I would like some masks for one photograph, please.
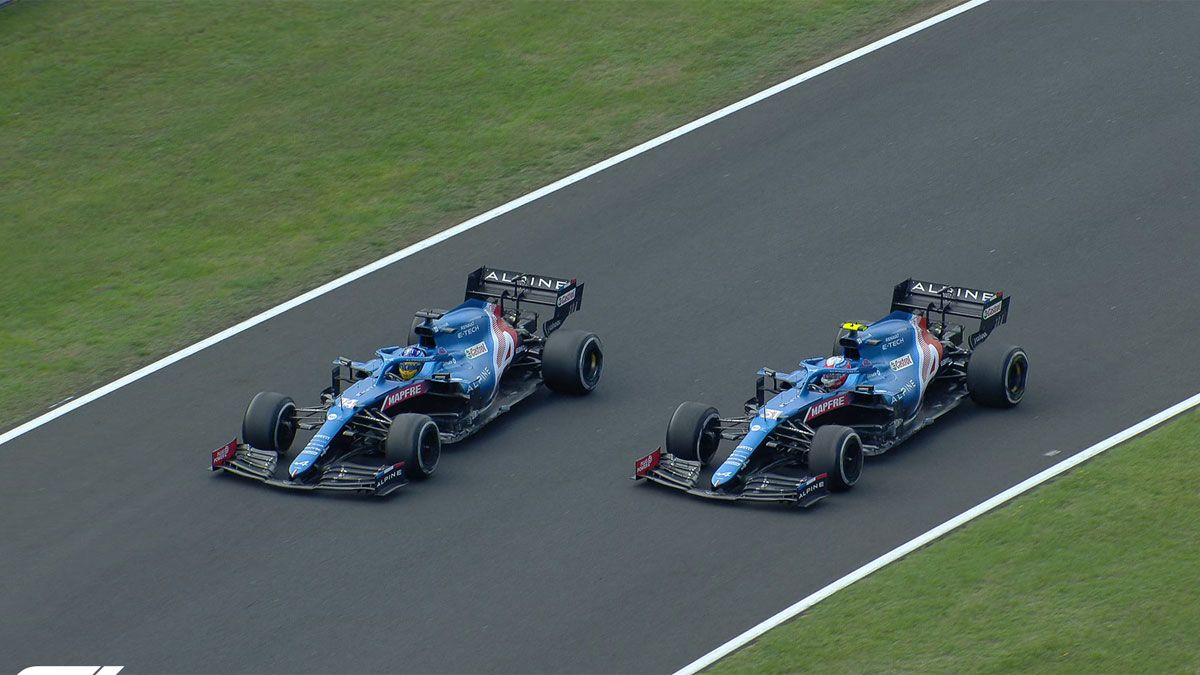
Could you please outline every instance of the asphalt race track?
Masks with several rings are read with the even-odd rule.
[[[1068,455],[1194,393],[1200,246],[1200,3],[990,3],[832,71],[302,306],[1,446],[0,671],[38,664],[120,664],[129,672],[662,671],[678,668],[848,571]],[[481,264],[576,277],[588,283],[584,309],[568,327],[593,329],[604,338],[608,361],[602,386],[588,399],[539,394],[474,439],[447,449],[437,476],[384,501],[293,494],[206,472],[209,451],[236,434],[245,404],[257,389],[274,389],[313,404],[336,354],[366,357],[375,347],[403,340],[413,310],[458,302],[467,272]],[[1014,297],[1010,321],[993,339],[1023,344],[1032,356],[1031,390],[1018,410],[999,412],[966,405],[884,458],[869,461],[859,487],[807,511],[712,504],[627,480],[635,457],[659,445],[674,405],[693,398],[734,412],[752,392],[754,370],[830,351],[839,322],[882,316],[893,284],[910,275],[1006,291]]]

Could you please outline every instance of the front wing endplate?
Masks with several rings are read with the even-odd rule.
[[[394,465],[372,466],[345,461],[335,462],[318,469],[321,473],[313,480],[280,479],[275,474],[280,456],[277,452],[261,450],[235,440],[212,453],[211,470],[224,472],[252,479],[270,486],[300,490],[320,490],[363,493],[384,497],[409,483],[402,462]]]
[[[717,500],[785,503],[805,508],[829,495],[828,474],[798,478],[779,474],[765,473],[753,475],[735,491],[718,491],[697,487],[703,466],[699,461],[685,460],[664,452],[660,449],[636,461],[634,480],[645,480],[677,489],[694,496]]]

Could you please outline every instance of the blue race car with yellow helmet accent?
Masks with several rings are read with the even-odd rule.
[[[428,478],[437,467],[442,443],[460,442],[544,384],[554,391],[582,395],[598,386],[603,367],[602,341],[592,332],[559,330],[566,317],[581,308],[584,285],[575,280],[481,268],[469,275],[464,302],[450,310],[420,310],[413,319],[407,345],[380,348],[373,359],[360,363],[341,356],[334,363],[331,386],[320,393],[320,406],[298,408],[290,397],[274,392],[261,392],[252,399],[243,417],[242,436],[212,453],[211,469],[252,478],[273,486],[307,490],[324,489],[387,495],[414,478]],[[288,454],[299,430],[315,432],[298,454]],[[275,475],[285,465],[284,476]]]
[[[997,326],[1007,321],[1010,299],[999,293],[908,279],[894,288],[890,313],[872,324],[843,323],[833,357],[802,360],[800,368],[786,374],[767,368],[759,370],[755,397],[746,401],[743,415],[723,418],[714,407],[690,401],[679,405],[669,422],[665,447],[635,461],[635,480],[646,480],[712,499],[779,502],[808,507],[834,490],[849,490],[860,478],[864,456],[884,453],[969,397],[979,404],[1001,408],[1015,406],[1024,398],[1029,360],[1023,348],[984,342]],[[736,441],[736,447],[716,469],[706,469],[722,440]],[[959,318],[979,322],[969,336]]]

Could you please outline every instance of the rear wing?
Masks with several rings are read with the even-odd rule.
[[[910,279],[896,285],[893,292],[891,311],[901,310],[933,319],[940,318],[941,323],[946,323],[946,317],[951,316],[979,320],[978,330],[969,337],[968,345],[972,349],[988,337],[995,327],[1006,322],[1011,298],[1007,297],[1001,292],[987,291]]]
[[[506,310],[510,309],[520,313],[523,303],[552,308],[552,315],[542,322],[543,335],[547,336],[559,327],[568,315],[581,308],[584,284],[572,279],[567,279],[481,267],[468,276],[465,296],[468,300],[474,298],[496,303]]]

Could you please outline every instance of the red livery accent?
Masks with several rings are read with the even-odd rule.
[[[238,441],[236,437],[231,442],[212,452],[211,465],[211,470],[215,470],[224,465],[227,461],[235,456],[238,445]]]
[[[497,382],[515,355],[515,350],[520,341],[519,333],[503,319],[500,306],[492,304],[490,308],[492,315],[492,336],[496,347],[493,362],[496,372]]]
[[[825,399],[812,405],[808,410],[805,417],[805,422],[833,410],[843,407],[849,403],[849,393],[845,392],[836,396]]]
[[[921,362],[920,376],[923,385],[933,379],[939,369],[944,352],[941,342],[928,331],[928,319],[924,316],[919,316],[916,323],[917,345]]]
[[[653,469],[657,467],[661,460],[662,454],[662,448],[660,447],[648,455],[637,460],[635,464],[635,477],[644,477],[650,473]]]
[[[381,407],[382,410],[386,410],[405,400],[424,393],[428,392],[428,384],[424,381],[393,391],[386,396]]]

